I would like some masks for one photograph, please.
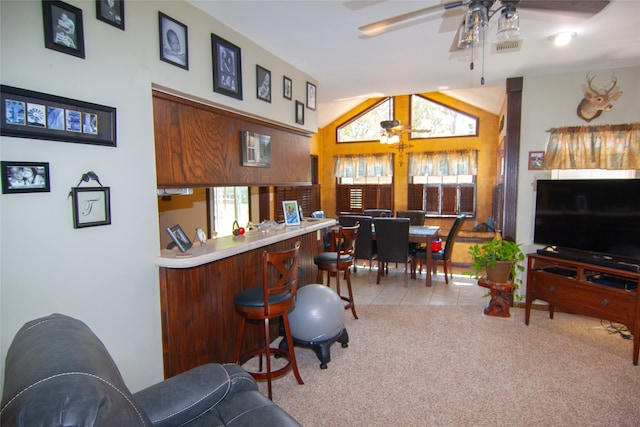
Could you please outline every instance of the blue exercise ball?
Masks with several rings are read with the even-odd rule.
[[[300,288],[297,293],[296,305],[289,315],[291,333],[294,339],[306,342],[320,342],[334,338],[340,334],[343,328],[345,314],[344,306],[340,298],[334,290],[324,285],[318,284],[310,284]]]

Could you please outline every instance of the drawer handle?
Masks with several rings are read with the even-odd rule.
[[[550,292],[555,292],[556,288],[555,286],[550,286],[549,289]]]
[[[609,301],[607,299],[603,299],[601,302],[602,305],[606,307],[609,305]]]

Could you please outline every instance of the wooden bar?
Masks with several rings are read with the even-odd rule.
[[[211,362],[225,363],[233,362],[234,345],[239,321],[233,302],[234,296],[243,289],[262,284],[262,251],[280,251],[292,248],[297,240],[301,241],[302,247],[300,262],[302,269],[301,285],[314,283],[316,273],[312,258],[321,250],[322,239],[319,233],[325,223],[333,225],[336,220],[322,220],[309,227],[296,227],[263,238],[247,236],[246,241],[235,237],[217,239],[216,245],[225,248],[217,251],[211,249],[214,245],[209,243],[203,247],[194,246],[190,251],[195,253],[190,257],[178,257],[176,252],[163,251],[163,255],[154,260],[159,267],[164,368],[165,379],[200,365]],[[243,350],[259,345],[259,325],[248,323],[244,332]],[[273,337],[278,337],[278,324],[273,324]],[[229,256],[219,256],[229,253],[233,254]]]

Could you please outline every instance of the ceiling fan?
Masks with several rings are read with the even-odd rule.
[[[430,133],[432,129],[412,129],[410,126],[401,124],[400,120],[387,120],[379,122],[382,129],[381,143],[395,144],[400,142],[400,135],[403,133]]]
[[[510,15],[516,13],[516,8],[546,11],[556,11],[571,12],[594,15],[598,13],[608,5],[610,0],[501,0],[498,8],[494,10],[490,9],[499,1],[493,0],[457,0],[434,5],[364,25],[358,29],[368,36],[374,36],[382,33],[399,23],[428,14],[443,10],[445,11],[465,6],[468,6],[470,12],[476,10],[484,8],[485,11],[490,14],[486,19],[488,20],[495,13],[502,10],[502,15]],[[465,18],[468,19],[469,11]]]

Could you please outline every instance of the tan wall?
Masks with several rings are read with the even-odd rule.
[[[402,134],[402,141],[414,145],[410,149],[404,150],[401,164],[397,149],[383,145],[377,142],[347,143],[336,144],[336,128],[358,114],[379,102],[381,98],[369,99],[323,128],[311,140],[311,153],[319,156],[319,177],[322,188],[321,201],[322,208],[328,216],[336,216],[335,195],[335,179],[333,175],[333,156],[342,155],[365,154],[394,153],[394,210],[407,209],[408,159],[407,153],[412,152],[439,151],[450,151],[470,149],[478,149],[477,204],[477,218],[466,221],[462,229],[471,230],[476,220],[484,223],[491,214],[492,187],[495,181],[497,168],[496,157],[498,142],[498,133],[499,117],[493,114],[439,93],[425,93],[424,96],[440,103],[475,116],[479,118],[478,137],[417,139],[409,140],[408,134]],[[410,95],[395,96],[395,118],[406,124],[410,123],[409,111]],[[428,220],[428,222],[448,229],[453,220]]]

